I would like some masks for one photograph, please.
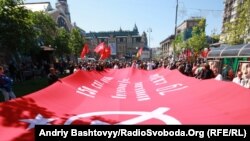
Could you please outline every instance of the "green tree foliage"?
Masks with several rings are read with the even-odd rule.
[[[212,34],[211,37],[212,43],[216,43],[219,42],[220,38],[220,35],[214,34]]]
[[[57,29],[56,28],[56,24],[54,20],[53,20],[51,16],[44,12],[34,12],[30,15],[32,15],[32,20],[38,36],[39,40],[43,42],[45,46],[46,45],[52,45],[55,39]]]
[[[33,24],[32,20],[30,16],[30,11],[25,9],[24,7],[20,6],[24,2],[21,0],[0,0],[0,40],[1,50],[5,51],[6,54],[11,53],[18,51],[22,51],[29,50],[34,44],[35,46],[36,34],[34,27],[33,29]]]
[[[84,40],[82,36],[81,35],[79,30],[75,28],[73,28],[70,34],[69,44],[69,48],[70,48],[72,54],[76,56],[79,56],[83,46],[84,42]]]
[[[226,43],[231,44],[242,44],[244,41],[247,35],[250,28],[250,0],[243,0],[243,3],[238,3],[237,10],[236,8],[237,14],[235,20],[228,22],[225,25],[227,37],[226,39]]]
[[[198,24],[198,25],[193,27],[192,33],[192,37],[188,40],[190,46],[193,50],[193,51],[196,55],[199,54],[202,49],[208,46],[207,43],[205,31],[206,24],[205,23],[205,19],[202,19]]]
[[[183,46],[184,39],[183,38],[183,33],[179,33],[181,34],[178,34],[175,38],[173,42],[174,52],[176,55],[179,55],[181,51],[181,49]]]
[[[57,47],[56,50],[56,54],[60,56],[61,57],[62,57],[66,54],[70,54],[71,52],[70,48],[68,47],[70,35],[71,34],[67,32],[65,28],[58,28],[57,33],[55,40],[55,46]]]

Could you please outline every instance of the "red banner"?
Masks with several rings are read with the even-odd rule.
[[[154,124],[180,125],[191,124],[250,124],[250,90],[239,86],[231,82],[227,82],[212,80],[200,80],[182,75],[177,71],[172,71],[165,69],[160,69],[149,71],[128,68],[118,70],[116,69],[106,70],[102,72],[95,72],[79,71],[44,89],[20,98],[15,99],[4,103],[0,103],[0,126],[1,140],[33,140],[34,134],[34,125],[58,125],[93,124]]]

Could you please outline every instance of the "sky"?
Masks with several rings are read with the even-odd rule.
[[[113,31],[117,31],[121,28],[123,30],[133,30],[134,25],[136,24],[138,28],[140,36],[144,32],[146,32],[148,36],[149,40],[149,47],[160,47],[160,42],[162,41],[174,33],[175,26],[176,10],[177,0],[67,0],[71,16],[71,22],[77,24],[77,26],[81,28],[87,32]],[[213,33],[220,34],[222,25],[223,11],[224,7],[223,2],[225,0],[178,0],[177,26],[187,19],[193,17],[202,17],[206,18],[206,34],[210,35]],[[58,0],[26,0],[23,2],[50,2],[53,8],[55,8],[55,4]]]

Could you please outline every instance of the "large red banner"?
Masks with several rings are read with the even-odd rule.
[[[32,140],[34,136],[34,129],[35,125],[58,125],[93,124],[129,125],[140,124],[154,124],[181,125],[200,124],[204,125],[219,124],[250,124],[250,90],[239,86],[231,82],[226,82],[214,80],[200,80],[182,75],[177,70],[171,71],[163,68],[151,71],[140,70],[131,68],[125,69],[112,69],[101,72],[94,71],[90,72],[84,71],[79,71],[65,78],[46,88],[23,97],[6,102],[0,104],[0,126],[1,140]]]

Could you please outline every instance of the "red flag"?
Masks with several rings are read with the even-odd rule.
[[[186,58],[186,59],[189,63],[191,61],[192,51],[190,49],[186,49],[185,53],[186,51],[186,56],[185,54]]]
[[[99,54],[104,51],[105,45],[105,43],[103,42],[101,43],[97,46],[96,47],[94,50],[95,52]]]
[[[141,55],[143,50],[142,46],[138,51],[136,55],[136,56],[138,59]]]
[[[190,49],[188,49],[187,52],[187,57],[191,57],[192,55],[192,53]]]
[[[106,46],[104,49],[104,50],[105,51],[101,52],[100,56],[101,54],[100,59],[101,60],[105,60],[103,59],[109,58],[109,57],[111,54],[111,50],[110,46]]]
[[[80,57],[83,58],[84,58],[87,53],[89,53],[89,49],[88,44],[84,44],[84,46],[81,53]]]
[[[204,48],[204,49],[201,54],[203,58],[206,58],[208,54],[209,51],[211,51],[207,48]]]
[[[250,97],[249,90],[231,82],[226,82],[214,80],[200,80],[182,75],[178,70],[170,70],[162,68],[148,71],[130,68],[124,69],[108,69],[102,72],[94,71],[78,71],[45,88],[31,94],[5,102],[0,102],[0,140],[3,141],[33,141],[35,136],[34,125],[66,125],[83,124],[88,125],[102,123],[130,125],[142,124],[180,125],[213,125],[217,124],[224,125],[250,125]]]

